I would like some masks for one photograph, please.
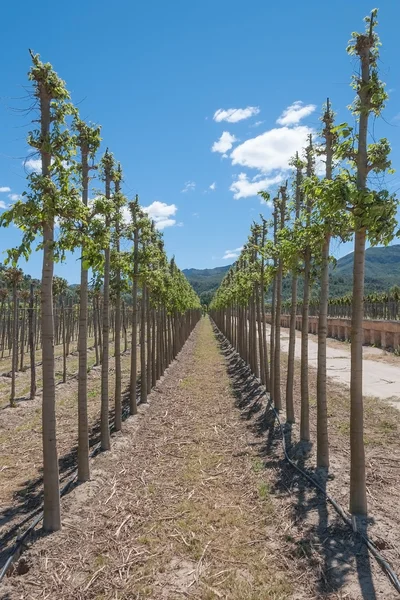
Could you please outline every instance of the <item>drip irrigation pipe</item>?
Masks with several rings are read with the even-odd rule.
[[[366,545],[396,590],[400,595],[400,579],[391,566],[372,541],[367,535],[358,531],[355,527],[352,520],[334,498],[329,494],[325,490],[318,482],[305,471],[298,466],[290,457],[287,451],[285,436],[283,426],[278,413],[272,404],[272,398],[269,394],[268,406],[272,409],[280,430],[283,450],[285,458],[289,464],[303,476],[316,488],[320,491],[347,525],[353,530]],[[241,358],[234,348],[234,351],[240,361],[256,379],[246,362]],[[233,348],[227,339],[217,327],[214,322],[215,328],[228,343]]]

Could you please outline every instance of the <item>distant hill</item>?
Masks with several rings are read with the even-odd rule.
[[[202,302],[208,304],[231,265],[219,267],[211,269],[184,269],[183,272],[190,283],[199,296]]]
[[[400,285],[400,244],[384,247],[368,248],[366,252],[365,287],[365,294],[380,291],[387,291],[394,285]],[[185,269],[183,272],[203,302],[208,303],[224,277],[231,265],[208,269]],[[330,276],[330,293],[331,297],[343,296],[352,291],[352,274],[354,254],[350,253],[338,260],[336,266],[332,268]],[[290,277],[284,279],[283,294],[285,298],[290,298]],[[299,293],[303,292],[300,279],[299,284]],[[314,293],[318,293],[317,286]]]

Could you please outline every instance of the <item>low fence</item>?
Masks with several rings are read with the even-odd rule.
[[[400,348],[400,321],[389,321],[365,319],[363,325],[364,338],[363,343],[367,345],[374,345],[386,349],[394,350]],[[350,340],[351,334],[351,320],[344,318],[334,318],[328,317],[328,337],[335,338],[343,341]],[[309,333],[317,334],[318,330],[318,317],[309,317]],[[281,326],[289,329],[290,320],[290,316],[284,314],[281,318]],[[296,316],[296,329],[301,330],[302,316]],[[271,318],[269,314],[266,321],[270,322]]]

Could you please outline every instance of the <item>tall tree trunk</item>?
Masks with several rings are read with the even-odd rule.
[[[114,423],[116,431],[120,431],[122,426],[122,381],[121,358],[121,273],[119,264],[117,264],[116,275],[115,313],[114,328],[114,335],[115,373],[115,408]],[[116,260],[119,261],[120,249],[120,229],[119,216],[118,216],[115,227],[116,243]],[[120,184],[119,180],[115,182],[115,193],[119,195],[120,189]]]
[[[88,415],[87,406],[87,382],[88,362],[87,357],[88,345],[87,341],[88,337],[88,271],[85,267],[85,246],[82,244],[81,255],[80,290],[79,321],[78,340],[78,416],[78,481],[82,482],[90,480]],[[89,148],[87,142],[82,142],[80,147],[81,151],[82,200],[83,204],[87,207],[88,203],[89,170],[88,161]],[[95,340],[96,364],[98,364],[99,358],[98,354],[97,337],[95,322],[95,309],[93,305],[94,334]]]
[[[298,278],[296,268],[292,272],[292,280],[291,301],[288,357],[287,381],[286,390],[286,419],[288,423],[295,423],[293,391],[294,380],[295,358],[296,332],[297,304],[297,300]],[[295,221],[298,220],[300,213],[302,193],[301,191],[302,177],[302,168],[299,160],[298,153],[296,153],[296,179],[295,202]]]
[[[12,355],[11,378],[11,385],[10,406],[15,408],[16,384],[16,374],[18,367],[18,304],[17,287],[17,283],[15,280],[13,284],[12,294],[13,310],[12,343]]]
[[[30,399],[34,398],[36,394],[36,376],[35,353],[35,342],[34,319],[34,287],[32,283],[30,286],[29,308],[28,315],[28,333],[30,356]]]
[[[329,468],[329,447],[328,424],[327,398],[326,383],[326,356],[328,324],[329,280],[329,260],[330,242],[331,236],[328,230],[325,235],[322,251],[322,267],[321,271],[319,316],[318,323],[318,344],[317,367],[317,467]],[[327,105],[324,117],[325,128],[323,133],[325,140],[326,164],[326,179],[332,179],[332,162],[333,158],[332,137],[331,129],[333,124],[333,116],[330,109],[329,99],[327,99]]]
[[[350,481],[350,510],[352,514],[367,515],[367,508],[365,461],[365,452],[363,434],[363,386],[362,382],[363,370],[362,356],[363,334],[363,305],[365,270],[366,228],[361,228],[355,231],[354,249],[353,288],[351,334],[351,369],[350,392],[350,446],[351,458]],[[358,149],[356,158],[357,168],[357,188],[360,193],[365,192],[367,187],[368,163],[367,141],[369,113],[371,109],[370,92],[370,49],[373,44],[372,34],[360,47],[358,52],[361,65],[361,82],[358,91],[361,107],[359,118]]]
[[[283,260],[281,256],[278,257],[278,265],[276,279],[276,297],[275,320],[275,355],[274,366],[275,370],[274,379],[274,402],[276,410],[281,410],[281,341],[280,337],[281,327],[282,286],[283,272]],[[286,199],[286,186],[282,186],[280,190],[280,202],[278,201],[275,210],[280,213],[279,230],[282,231],[285,225]]]
[[[146,305],[147,299],[146,286],[143,282],[142,287],[141,312],[140,344],[140,350],[141,372],[140,379],[141,377],[141,403],[147,403],[147,384],[146,361]]]
[[[21,330],[21,337],[20,358],[20,364],[19,369],[22,373],[24,367],[24,363],[25,341],[25,329],[26,317],[25,302],[24,305],[22,309]]]
[[[64,300],[62,295],[60,299],[61,319],[62,336],[63,356],[63,383],[65,383],[67,379],[67,350],[66,327],[66,318],[65,313]]]
[[[137,401],[136,397],[137,389],[137,357],[138,323],[138,303],[137,299],[138,291],[138,253],[139,235],[137,226],[134,231],[134,256],[132,294],[132,329],[131,352],[130,383],[130,414],[133,415],[137,414]]]
[[[109,337],[110,323],[109,306],[110,284],[110,247],[108,243],[104,253],[104,271],[103,294],[103,318],[102,329],[103,347],[102,358],[101,381],[101,447],[103,451],[110,450],[111,443],[110,440],[109,415]],[[110,187],[111,175],[110,171],[106,168],[105,177],[105,195],[108,200],[110,197]],[[111,225],[109,216],[106,219],[106,227],[108,231]]]

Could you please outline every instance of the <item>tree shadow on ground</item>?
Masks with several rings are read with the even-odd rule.
[[[227,365],[227,369],[235,398],[235,404],[253,437],[249,443],[256,449],[266,468],[271,470],[275,477],[270,493],[289,499],[289,511],[284,510],[289,522],[286,535],[287,551],[290,558],[301,562],[305,570],[312,570],[317,583],[318,597],[325,597],[341,589],[352,572],[356,571],[362,600],[375,600],[376,596],[372,576],[369,551],[367,547],[358,534],[353,532],[328,503],[323,493],[313,486],[307,478],[288,463],[284,456],[282,444],[282,434],[284,437],[288,454],[295,465],[317,480],[324,491],[328,477],[328,472],[310,469],[306,462],[310,447],[303,443],[292,443],[292,428],[290,424],[278,425],[274,411],[265,389],[221,333],[214,327],[214,332]],[[365,535],[371,520],[358,523],[358,531]]]
[[[9,556],[12,542],[24,531],[35,516],[41,512],[43,503],[43,470],[38,468],[40,474],[37,478],[26,481],[13,495],[15,502],[13,506],[3,508],[0,512],[0,528],[12,523],[11,527],[0,535],[0,569]],[[79,485],[74,476],[77,466],[77,456],[78,448],[76,444],[70,451],[59,458],[60,492],[65,488],[63,496]],[[100,417],[91,427],[89,433],[89,448],[92,458],[101,452],[100,444]],[[125,421],[129,416],[129,407],[130,395],[128,386],[122,394],[122,420]],[[109,413],[110,432],[114,434],[114,408]],[[139,375],[136,390],[137,402],[140,403],[140,377]]]

